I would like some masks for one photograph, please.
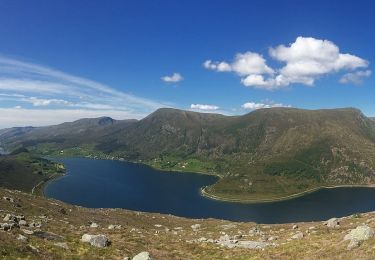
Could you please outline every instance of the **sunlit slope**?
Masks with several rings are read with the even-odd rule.
[[[227,116],[170,109],[160,109],[140,121],[133,120],[117,121],[106,118],[105,124],[99,124],[100,119],[90,119],[91,124],[81,120],[56,126],[31,129],[15,136],[9,138],[12,128],[0,136],[1,145],[10,148],[24,146],[39,152],[50,154],[63,151],[70,154],[76,154],[106,156],[134,161],[141,161],[163,169],[210,172],[224,177],[206,192],[224,197],[249,198],[277,197],[303,191],[307,189],[325,185],[348,184],[369,184],[375,182],[375,122],[365,116],[358,110],[354,108],[321,110],[306,110],[290,108],[271,108],[258,110],[242,116]]]

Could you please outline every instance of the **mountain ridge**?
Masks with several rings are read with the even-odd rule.
[[[11,150],[21,146],[45,155],[58,154],[117,159],[142,162],[157,168],[166,170],[193,171],[214,174],[222,177],[216,184],[205,189],[207,193],[213,194],[217,197],[236,198],[257,198],[261,199],[284,196],[321,186],[332,185],[371,184],[375,182],[375,122],[357,109],[351,108],[308,110],[293,108],[274,108],[260,109],[241,116],[228,116],[211,113],[202,113],[162,107],[141,120],[115,120],[104,118],[105,123],[99,123],[103,118],[80,120],[55,126],[29,129],[23,132],[18,129],[13,136],[8,131],[0,135],[0,145]]]

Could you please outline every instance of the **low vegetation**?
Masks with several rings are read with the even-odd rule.
[[[181,259],[373,259],[375,243],[373,228],[375,228],[375,213],[364,213],[323,222],[276,224],[269,225],[252,223],[233,222],[211,219],[189,219],[159,214],[136,212],[118,209],[90,209],[66,204],[58,201],[20,192],[0,188],[0,258],[12,259],[122,259],[131,258],[142,252],[147,252],[154,260]],[[96,239],[94,243],[81,240],[86,233],[85,239],[90,236],[99,235],[103,240]]]

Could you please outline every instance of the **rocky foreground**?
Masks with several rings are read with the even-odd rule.
[[[334,218],[324,222],[314,222],[265,225],[209,219],[205,220],[194,220],[159,214],[142,213],[119,209],[90,209],[66,204],[61,202],[16,191],[0,189],[0,258],[57,259],[61,258],[88,259],[248,259],[334,259],[375,259],[375,212],[354,215],[341,218]]]

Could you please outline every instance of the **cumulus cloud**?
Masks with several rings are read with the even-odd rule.
[[[241,79],[241,83],[246,86],[250,87],[253,86],[257,86],[258,88],[269,89],[274,89],[276,84],[275,83],[275,79],[270,78],[266,79],[265,79],[263,75],[251,74],[253,75],[249,75]]]
[[[285,105],[281,103],[275,103],[274,101],[266,100],[260,103],[252,102],[248,102],[244,103],[241,107],[244,109],[249,110],[255,110],[265,108],[282,107],[291,107],[291,105]]]
[[[226,72],[232,71],[231,65],[225,62],[214,62],[210,60],[206,60],[203,64],[203,66],[207,69],[216,70],[214,71],[222,72]]]
[[[238,53],[235,57],[234,61],[232,63],[228,63],[223,61],[220,62],[216,61],[206,60],[202,65],[207,69],[208,69],[220,72],[234,72],[241,76],[244,76],[252,74],[271,74],[275,72],[268,65],[267,67],[266,61],[260,54],[251,52],[247,52],[245,53]]]
[[[170,106],[159,102],[129,94],[92,80],[70,74],[44,66],[5,57],[0,55],[0,100],[3,101],[1,107],[2,111],[9,111],[3,109],[12,109],[13,115],[20,116],[19,112],[35,115],[39,111],[46,110],[43,114],[45,117],[50,116],[50,123],[61,122],[65,121],[64,116],[56,117],[51,111],[62,114],[71,111],[80,111],[78,112],[72,112],[69,118],[78,119],[76,116],[93,116],[108,115],[125,116],[122,118],[139,118],[148,114],[158,108]],[[9,128],[16,119],[10,120],[10,117],[2,117],[9,121],[1,123]]]
[[[203,110],[218,110],[219,108],[219,107],[215,105],[199,104],[191,104],[190,108],[192,109]]]
[[[339,82],[345,84],[353,83],[354,84],[361,84],[364,78],[368,77],[372,74],[371,70],[366,70],[364,71],[359,71],[348,73],[342,76]]]
[[[357,70],[369,67],[369,62],[361,58],[351,54],[340,52],[339,47],[329,40],[323,40],[310,37],[298,37],[295,41],[287,46],[281,45],[269,49],[269,54],[271,58],[283,64],[282,67],[273,69],[266,64],[266,60],[259,54],[251,52],[236,55],[233,63],[228,63],[224,61],[218,62],[213,62],[210,60],[204,61],[204,67],[208,69],[220,72],[234,72],[241,77],[241,83],[245,86],[271,90],[276,89],[283,88],[296,83],[312,86],[317,79],[328,74],[349,71],[347,78],[339,81],[345,83],[351,82],[349,78],[353,78],[357,80],[367,76],[365,72],[360,72]]]
[[[182,81],[183,79],[182,75],[178,73],[174,73],[170,76],[165,76],[161,77],[161,80],[168,83],[176,83]]]
[[[359,68],[364,68],[368,67],[368,61],[353,55],[345,53],[340,53],[338,46],[332,42],[327,40],[322,40],[311,38],[298,37],[295,42],[287,46],[281,45],[275,48],[270,48],[270,56],[279,61],[285,62],[286,65],[280,69],[279,74],[283,78],[282,85],[288,85],[292,83],[301,83],[307,85],[313,85],[316,79],[329,73],[337,72],[343,70],[353,70]]]

